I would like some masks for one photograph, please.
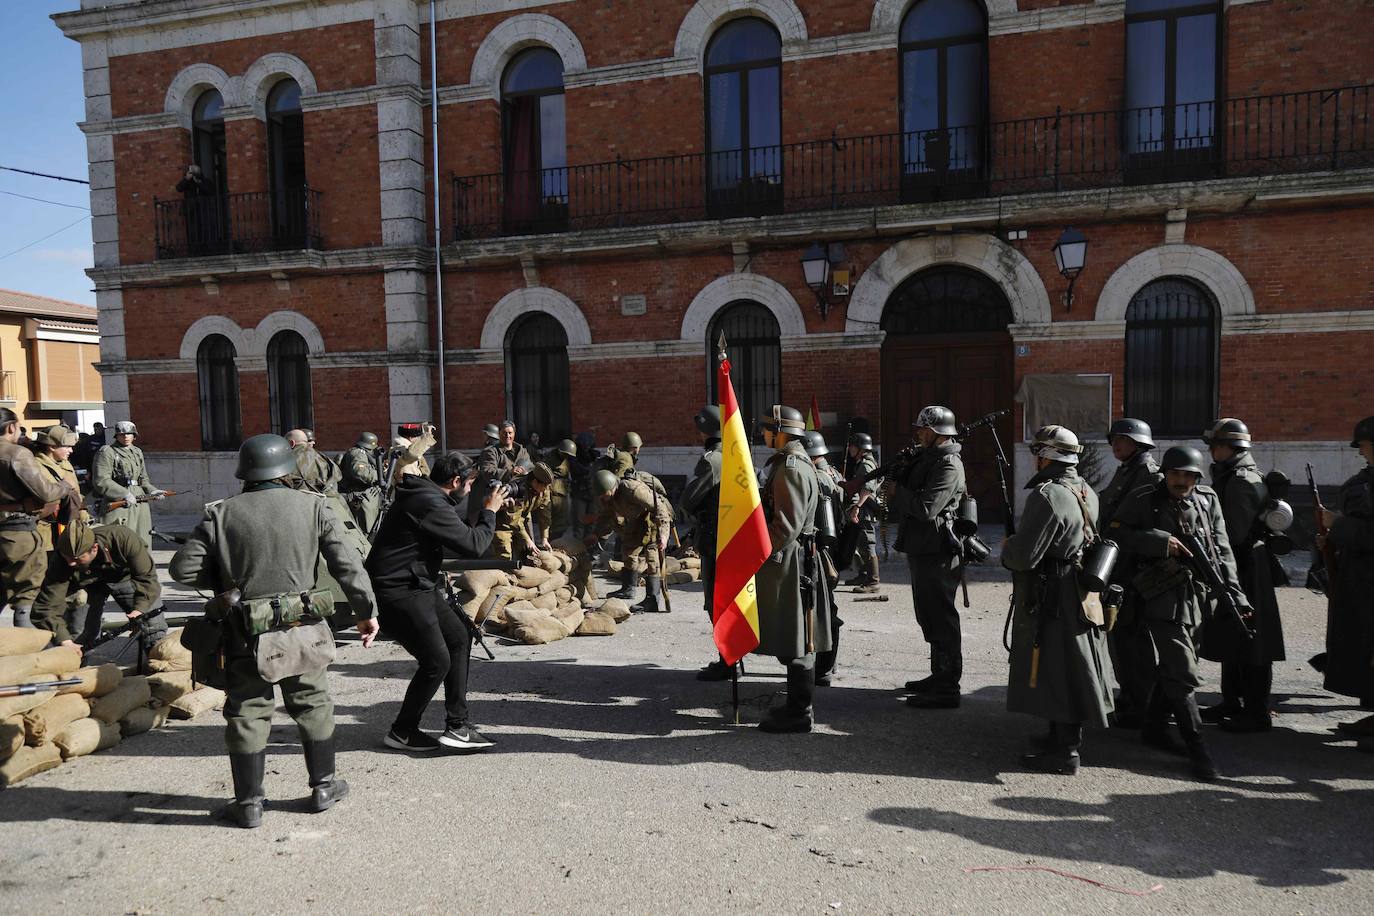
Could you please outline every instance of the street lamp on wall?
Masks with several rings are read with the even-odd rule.
[[[833,269],[844,262],[845,250],[842,243],[829,243],[825,245],[818,243],[812,243],[802,256],[801,262],[806,283],[817,296],[817,305],[823,320],[828,315]]]
[[[1067,311],[1073,307],[1073,287],[1075,279],[1081,272],[1085,264],[1088,241],[1085,235],[1070,226],[1065,229],[1053,247],[1053,251],[1059,272],[1070,282],[1063,298]]]

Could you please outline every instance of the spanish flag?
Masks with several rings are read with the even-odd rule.
[[[722,465],[713,592],[713,621],[714,641],[725,663],[733,665],[760,644],[755,574],[772,552],[746,432],[729,376],[730,362],[722,357],[718,372],[722,437]]]
[[[810,410],[807,416],[805,427],[808,431],[814,430],[819,432],[822,428],[819,407],[814,393],[811,400]]]

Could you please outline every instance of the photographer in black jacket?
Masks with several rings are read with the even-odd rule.
[[[470,725],[466,697],[472,635],[447,601],[440,580],[440,566],[446,549],[461,557],[476,558],[485,555],[494,534],[495,514],[508,493],[503,486],[489,491],[472,527],[459,515],[459,505],[476,475],[476,465],[461,453],[449,452],[436,459],[429,477],[405,476],[396,485],[394,501],[381,524],[366,565],[379,604],[382,633],[400,643],[419,663],[385,742],[388,747],[412,751],[433,751],[442,746],[472,750],[493,745]],[[446,729],[437,739],[419,728],[421,716],[442,682],[445,689]]]

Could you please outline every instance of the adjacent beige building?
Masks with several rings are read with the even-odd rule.
[[[97,310],[93,307],[0,288],[0,405],[14,411],[30,431],[60,422],[89,433],[94,422],[103,421],[103,397],[100,377],[94,365],[99,359],[99,334],[96,320]]]

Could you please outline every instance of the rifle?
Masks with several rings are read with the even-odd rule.
[[[46,503],[34,497],[23,500],[14,502],[0,503],[0,512],[34,514],[39,520],[57,517],[61,507],[61,501]]]
[[[921,445],[914,443],[901,449],[893,459],[878,466],[860,477],[845,481],[840,484],[848,498],[856,494],[864,485],[876,479],[890,477],[903,477],[920,458]]]
[[[1324,508],[1314,476],[1312,466],[1309,462],[1306,466],[1306,474],[1313,502],[1317,538],[1321,546],[1317,548],[1325,574],[1316,580],[1322,585],[1321,591],[1326,594],[1331,578],[1335,575],[1336,569],[1334,557],[1328,536],[1330,530],[1322,523],[1322,515]]]
[[[130,618],[123,626],[113,630],[101,632],[89,646],[83,648],[83,652],[87,654],[108,642],[125,634],[129,634],[137,638],[138,652],[138,663],[137,670],[141,673],[145,671],[148,651],[147,639],[148,635],[147,626],[150,621],[162,616],[165,610],[161,607],[140,613],[137,617]]]
[[[0,698],[7,698],[32,695],[41,691],[56,690],[63,687],[79,685],[83,683],[82,678],[69,678],[50,681],[22,684],[0,685]]]
[[[389,454],[384,473],[379,477],[380,492],[378,513],[366,535],[370,543],[374,541],[383,519],[394,501],[394,483],[393,479],[396,466],[399,459],[399,451],[393,447]]]
[[[444,559],[441,563],[441,570],[449,575],[443,575],[446,600],[472,636],[474,641],[486,654],[489,660],[495,660],[495,655],[484,640],[484,624],[479,625],[464,612],[453,584],[453,574],[469,570],[478,570],[493,569],[511,572],[520,566],[516,560],[510,560],[482,558],[478,559]]]
[[[671,603],[666,578],[666,562],[665,553],[656,529],[654,535],[654,547],[658,555],[660,576],[659,577],[661,592],[664,604],[664,612],[671,613]],[[657,489],[650,486],[651,490],[654,494],[654,512],[657,517],[659,496]]]
[[[1247,642],[1255,637],[1256,633],[1253,610],[1237,603],[1235,594],[1226,585],[1213,561],[1213,555],[1196,532],[1185,526],[1185,530],[1175,535],[1191,556],[1179,558],[1196,576],[1216,600],[1218,612],[1240,626],[1235,634],[1243,636]]]
[[[136,503],[141,504],[153,501],[158,498],[178,495],[180,491],[164,490],[158,497],[151,494],[137,496]],[[120,499],[105,503],[105,511],[110,511],[124,508],[128,506],[129,502],[127,499]]]

